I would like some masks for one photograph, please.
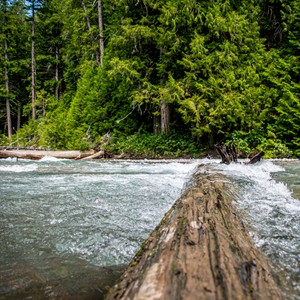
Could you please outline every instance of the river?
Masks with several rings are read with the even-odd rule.
[[[237,186],[238,193],[235,202],[242,216],[248,224],[250,233],[255,243],[270,258],[273,271],[286,297],[290,299],[299,299],[300,267],[300,202],[299,161],[265,161],[253,166],[240,164],[220,165],[216,160],[165,161],[155,162],[146,161],[136,162],[109,162],[99,161],[85,162],[45,158],[39,161],[8,159],[0,160],[1,183],[0,216],[1,253],[0,264],[0,299],[99,299],[120,275],[139,247],[140,243],[148,236],[177,198],[197,165],[201,163],[210,164],[212,168],[229,176]]]

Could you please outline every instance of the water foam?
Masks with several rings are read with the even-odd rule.
[[[216,168],[221,171],[225,174],[237,179],[242,179],[245,181],[251,182],[255,184],[257,189],[259,188],[264,195],[268,194],[272,196],[291,197],[291,192],[288,188],[287,185],[281,182],[276,182],[272,177],[272,173],[284,171],[283,167],[277,165],[270,161],[263,161],[259,163],[251,165],[244,164],[216,165]]]
[[[224,165],[215,165],[216,169],[233,179],[238,187],[239,196],[236,202],[238,209],[241,210],[243,217],[247,219],[248,223],[251,227],[251,235],[255,244],[269,257],[276,271],[284,274],[283,279],[282,287],[285,291],[285,295],[294,294],[290,299],[299,299],[299,297],[295,297],[295,293],[293,286],[297,286],[300,275],[300,271],[295,266],[299,267],[300,231],[300,201],[292,197],[292,193],[286,184],[279,181],[274,180],[272,174],[286,171],[283,167],[276,165],[274,161],[264,161],[253,165],[238,164]]]
[[[28,172],[32,172],[37,170],[39,166],[32,164],[29,165],[3,165],[5,166],[0,165],[0,172],[13,172],[17,173]]]
[[[42,157],[39,161],[40,162],[55,162],[61,160],[61,159],[51,156],[46,156]]]

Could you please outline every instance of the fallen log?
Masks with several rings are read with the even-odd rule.
[[[215,148],[221,158],[221,163],[228,164],[232,163],[230,162],[238,163],[236,150],[234,144],[232,143],[231,145],[227,145],[215,144]],[[262,151],[252,157],[249,162],[245,163],[248,164],[254,164],[260,161],[264,155],[264,152]]]
[[[38,160],[44,157],[48,156],[57,158],[70,159],[74,159],[83,158],[92,155],[94,152],[94,150],[81,152],[82,151],[59,151],[37,150],[9,150],[3,149],[5,150],[0,150],[0,158],[14,158],[29,159]]]
[[[150,236],[142,245],[140,250],[136,255],[123,275],[119,283],[111,290],[106,299],[162,299],[167,300],[182,299],[186,300],[219,299],[282,299],[281,294],[272,277],[265,259],[255,247],[245,227],[231,201],[234,193],[232,185],[222,174],[197,173],[194,178],[194,182],[176,202]]]
[[[105,150],[101,150],[93,154],[83,158],[80,159],[83,160],[90,160],[98,158],[101,158],[99,157],[104,158],[105,156]]]

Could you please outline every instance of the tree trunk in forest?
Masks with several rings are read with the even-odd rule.
[[[32,0],[32,23],[31,42],[31,68],[32,84],[31,88],[32,96],[32,119],[35,119],[36,117],[36,109],[35,105],[36,99],[36,94],[35,81],[36,71],[35,52],[35,19],[34,21],[35,15],[35,7],[34,0]]]
[[[104,49],[104,42],[103,25],[103,20],[102,5],[102,1],[100,0],[98,0],[98,18],[99,36],[99,41],[100,59],[100,67],[104,66],[103,65]]]
[[[161,101],[160,114],[161,120],[160,125],[160,129],[162,134],[164,134],[168,135],[170,132],[170,107],[168,103],[164,100]],[[164,53],[165,49],[161,47],[160,50],[160,59],[162,59],[162,54]],[[160,80],[160,84],[162,87],[164,83],[164,79],[162,77]]]
[[[160,299],[169,300],[180,299],[184,300],[221,299],[241,300],[248,299],[258,300],[273,299],[282,299],[281,294],[272,277],[267,263],[261,253],[256,249],[241,220],[232,202],[234,190],[232,185],[225,176],[218,174],[211,174],[211,170],[200,170],[194,177],[194,182],[166,214],[162,221],[143,244],[118,283],[107,296],[106,300],[117,299]]]
[[[160,116],[156,115],[153,115],[153,133],[155,134],[159,134],[160,132]]]
[[[60,86],[59,82],[60,78],[59,73],[59,48],[56,44],[55,51],[56,60],[55,71],[55,77],[56,83],[55,92],[56,100],[59,101],[60,99]]]
[[[21,108],[21,104],[19,103],[18,103],[17,118],[17,130],[18,132],[21,127],[21,112],[22,112]]]
[[[11,111],[9,95],[9,85],[8,66],[9,61],[8,54],[8,46],[7,37],[5,33],[4,40],[4,44],[5,60],[4,73],[5,85],[6,105],[6,118],[7,128],[8,138],[11,139],[12,135],[12,130],[11,115]],[[7,24],[6,13],[6,1],[4,1],[3,6],[4,4],[4,9],[5,17],[4,21],[5,31],[6,29]]]
[[[94,37],[92,31],[91,24],[87,9],[85,3],[85,1],[83,0],[81,0],[81,2],[83,9],[84,9],[87,23],[87,26],[90,33],[91,39],[91,41],[93,49],[97,64],[100,65],[99,55],[95,48],[94,47],[95,43],[94,45]]]
[[[161,133],[164,134],[168,135],[170,132],[170,108],[168,103],[167,103],[163,100],[161,103]]]

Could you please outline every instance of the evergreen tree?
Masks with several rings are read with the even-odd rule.
[[[9,96],[9,87],[8,66],[9,62],[8,51],[8,21],[8,16],[7,18],[8,10],[7,1],[5,0],[2,2],[3,20],[3,30],[4,50],[4,74],[5,86],[6,106],[6,119],[8,135],[9,139],[11,139],[12,135],[11,110],[11,106]]]
[[[9,136],[10,136],[12,132],[20,127],[21,111],[20,113],[21,104],[27,98],[26,83],[26,79],[27,75],[26,71],[27,65],[27,38],[26,31],[27,25],[25,19],[24,5],[23,1],[2,1],[0,8],[0,16],[2,25],[0,28],[0,38],[1,42],[0,47],[1,54],[0,61],[0,68],[4,81],[0,80],[1,84],[0,91],[0,95],[1,99],[5,99],[6,105],[5,113],[6,115],[5,126],[2,128],[6,128]],[[7,125],[11,122],[11,126]]]
[[[21,111],[26,115],[32,114],[33,119],[22,129],[27,141],[32,140],[32,144],[64,148],[88,148],[102,135],[109,131],[125,135],[143,131],[167,134],[174,132],[191,132],[196,140],[211,145],[230,136],[244,136],[248,141],[255,140],[254,147],[283,143],[293,149],[299,148],[299,33],[300,7],[297,0],[223,1],[198,1],[190,0],[158,1],[99,0],[95,1],[79,0],[55,0],[9,1],[1,1],[0,12],[1,30],[0,34],[1,102],[1,116],[2,127],[11,137],[14,124],[19,128]],[[31,96],[32,104],[27,103]]]

